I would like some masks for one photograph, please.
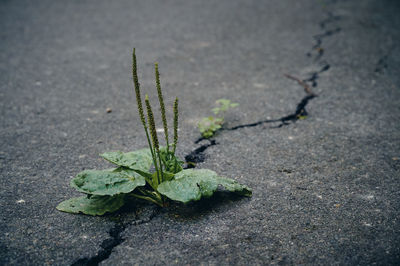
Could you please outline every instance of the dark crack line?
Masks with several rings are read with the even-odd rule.
[[[317,55],[314,59],[314,61],[319,61],[322,66],[319,70],[312,72],[306,79],[300,79],[288,74],[284,74],[288,78],[298,82],[298,84],[302,86],[307,95],[303,97],[297,105],[294,113],[285,116],[277,119],[267,119],[247,124],[240,125],[229,128],[223,128],[219,131],[231,131],[246,128],[254,127],[270,123],[276,123],[280,122],[280,124],[271,128],[280,128],[294,123],[308,115],[306,107],[311,100],[318,96],[311,90],[309,83],[315,88],[319,85],[317,81],[322,73],[328,71],[331,67],[329,63],[324,60],[320,61],[324,54],[324,49],[322,48],[323,40],[340,32],[343,30],[339,27],[326,30],[326,25],[339,21],[341,17],[333,14],[332,12],[328,12],[328,17],[320,22],[319,25],[323,32],[315,35],[312,38],[316,41],[309,52],[305,54],[310,58],[312,55],[313,51],[317,51]],[[208,148],[217,144],[214,138],[210,139],[200,138],[193,143],[197,144],[204,140],[208,140],[209,144],[204,144],[190,152],[189,154],[184,157],[187,164],[186,168],[192,168],[196,167],[196,163],[204,162],[206,157],[204,153]]]
[[[385,54],[381,57],[378,60],[375,67],[374,72],[378,74],[382,74],[388,67],[388,62],[387,62],[392,52],[396,47],[395,45],[391,45],[387,50]]]
[[[314,72],[312,72],[308,78],[301,80],[304,82],[311,82],[312,86],[313,87],[317,87],[318,83],[317,82],[318,79],[320,74],[329,70],[330,68],[330,64],[329,64],[325,61],[323,62],[324,66],[319,70]]]
[[[225,129],[223,130],[228,130],[230,131],[240,129],[242,128],[253,127],[268,123],[273,123],[280,122],[281,124],[272,128],[279,128],[283,126],[288,125],[291,123],[294,123],[302,117],[307,116],[308,114],[305,108],[309,102],[311,100],[318,96],[314,95],[316,94],[312,94],[304,97],[297,106],[295,112],[286,116],[276,119],[269,119],[260,121],[253,123],[241,125],[230,128]]]
[[[314,50],[317,54],[314,60],[317,61],[321,59],[324,54],[324,49],[322,45],[324,39],[340,32],[343,30],[339,27],[334,28],[326,30],[326,25],[335,22],[339,21],[342,17],[334,15],[330,12],[328,12],[328,18],[327,18],[323,20],[319,23],[320,28],[325,31],[324,32],[314,35],[313,38],[315,42],[310,51],[305,54],[309,57],[311,57],[314,52]]]
[[[305,80],[302,80],[293,76],[288,74],[283,74],[288,78],[298,82],[299,85],[303,86],[305,92],[309,95],[315,95],[312,91],[310,87]]]
[[[280,118],[281,124],[276,127],[279,128],[283,126],[288,125],[291,123],[295,123],[295,122],[303,117],[306,117],[308,114],[305,108],[309,102],[311,100],[318,96],[314,95],[306,95],[297,106],[295,113],[284,117]]]
[[[124,224],[116,223],[113,228],[111,228],[109,232],[108,231],[110,237],[104,240],[103,241],[100,245],[100,251],[98,251],[96,255],[89,258],[82,258],[73,263],[72,266],[80,266],[84,265],[91,266],[99,265],[99,263],[109,258],[114,248],[124,242],[125,238],[122,238],[121,234],[125,231],[126,227]]]
[[[341,18],[341,16],[335,15],[331,12],[327,12],[328,16],[329,17],[325,19],[320,22],[319,25],[321,29],[325,29],[326,25],[334,22],[338,22]]]
[[[147,219],[143,219],[135,220],[131,222],[124,223],[120,222],[116,222],[114,226],[108,232],[110,237],[104,240],[100,245],[100,251],[96,255],[89,258],[82,258],[73,263],[72,266],[95,266],[99,265],[103,261],[109,258],[115,247],[116,247],[126,240],[121,236],[128,226],[136,225],[135,226],[143,224],[148,223],[161,212],[158,206]]]
[[[382,56],[378,61],[375,68],[374,72],[380,74],[384,72],[388,67],[388,65],[387,61],[389,57],[391,51],[389,51],[386,55]]]
[[[190,152],[189,154],[184,157],[187,164],[186,168],[194,168],[198,162],[199,163],[206,161],[205,160],[205,156],[204,154],[205,150],[212,146],[219,144],[213,139],[208,139],[200,138],[194,142],[196,144],[203,140],[207,140],[210,142],[208,143],[203,145]]]

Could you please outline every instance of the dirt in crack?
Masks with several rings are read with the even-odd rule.
[[[109,258],[109,257],[113,251],[113,249],[125,241],[122,235],[126,228],[132,225],[138,225],[150,222],[159,212],[159,207],[154,207],[151,213],[148,217],[144,219],[140,219],[129,222],[124,223],[120,221],[116,222],[114,226],[108,232],[110,237],[104,240],[100,245],[100,251],[96,255],[89,258],[83,258],[79,259],[72,264],[72,266],[94,266]]]
[[[204,152],[210,147],[219,144],[213,139],[208,139],[200,138],[194,142],[196,144],[204,140],[207,140],[209,143],[203,145],[197,148],[184,157],[187,164],[186,168],[192,168],[196,167],[196,163],[200,163],[205,161],[205,156]]]

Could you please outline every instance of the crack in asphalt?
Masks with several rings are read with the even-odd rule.
[[[341,16],[335,15],[331,12],[327,12],[328,17],[320,22],[319,21],[319,25],[321,29],[325,29],[327,24],[335,22],[338,22],[341,18]]]
[[[334,28],[326,30],[327,25],[332,23],[337,22],[341,19],[341,16],[335,15],[331,12],[327,12],[328,17],[320,22],[319,21],[319,26],[324,32],[314,35],[313,38],[315,42],[310,51],[305,54],[309,57],[313,57],[311,56],[316,53],[316,55],[314,59],[314,61],[319,61],[317,60],[321,59],[324,54],[324,48],[322,47],[323,39],[331,36],[340,32],[343,30],[339,27]]]
[[[109,258],[115,247],[116,247],[125,241],[121,234],[130,226],[136,225],[135,226],[148,223],[160,213],[160,208],[156,207],[148,217],[143,219],[140,219],[125,223],[120,221],[116,222],[112,228],[108,232],[110,237],[104,240],[100,245],[101,250],[97,252],[97,254],[89,258],[81,258],[74,262],[71,266],[84,266],[82,265],[91,266],[96,266],[103,261]]]
[[[296,106],[296,110],[291,114],[275,119],[268,119],[262,120],[252,123],[240,125],[229,128],[223,128],[218,131],[231,131],[244,128],[255,127],[263,124],[280,122],[280,124],[271,128],[280,128],[294,123],[305,118],[308,114],[306,107],[310,101],[319,96],[313,93],[309,84],[314,88],[318,87],[318,83],[317,81],[322,73],[328,71],[332,66],[326,61],[321,59],[324,54],[324,49],[322,46],[324,38],[330,37],[342,31],[341,27],[335,27],[330,29],[326,29],[329,24],[340,21],[341,16],[335,15],[331,12],[327,12],[328,17],[320,22],[318,24],[323,32],[312,36],[315,41],[310,51],[306,53],[306,57],[312,57],[315,50],[317,53],[313,61],[318,61],[322,65],[320,69],[310,73],[308,77],[304,79],[300,79],[288,74],[285,74],[286,77],[295,81],[304,88],[306,94]],[[208,140],[210,143],[204,144],[190,152],[189,154],[184,157],[187,164],[186,168],[195,168],[197,163],[205,162],[206,157],[204,153],[208,148],[218,144],[214,138],[207,139],[202,137],[193,142],[197,144],[204,140]]]
[[[318,84],[317,81],[319,77],[319,73],[320,74],[330,69],[330,65],[324,61],[324,66],[319,70],[311,73],[309,77],[303,80],[303,82],[311,82],[312,86],[313,87],[317,87]]]
[[[376,67],[374,71],[376,73],[380,73],[384,72],[385,68],[386,70],[388,66],[387,62],[388,56],[389,58],[388,54],[386,55],[385,55],[379,59],[376,65]]]
[[[306,107],[311,100],[317,97],[312,91],[308,83],[314,88],[318,86],[317,80],[320,74],[330,69],[330,65],[325,61],[320,62],[323,66],[318,70],[311,73],[306,79],[300,79],[290,75],[284,74],[288,78],[297,81],[299,85],[303,87],[306,94],[297,105],[296,109],[293,113],[277,119],[267,119],[248,124],[239,125],[231,128],[225,128],[220,130],[231,131],[249,127],[255,127],[267,123],[274,123],[281,122],[278,126],[272,128],[278,128],[292,124],[308,115]],[[72,266],[87,265],[91,266],[96,265],[109,258],[115,248],[126,240],[120,235],[125,231],[127,227],[134,225],[139,225],[151,222],[160,212],[160,208],[157,207],[150,216],[144,219],[136,220],[126,223],[119,221],[108,232],[110,237],[104,240],[100,246],[101,250],[96,255],[89,258],[82,258],[73,263]],[[315,43],[310,52],[306,53],[307,57],[312,57],[313,53],[317,52],[314,61],[319,61],[325,53],[322,47],[323,39],[331,36],[340,32],[342,28],[338,27],[333,29],[325,30],[328,24],[339,21],[341,17],[333,15],[330,11],[327,18],[318,23],[323,32],[313,36]],[[205,140],[209,141],[192,151],[184,157],[187,164],[186,168],[195,168],[197,163],[204,162],[206,158],[205,152],[208,148],[218,144],[214,138],[207,139],[203,138],[199,138],[193,143],[197,144]],[[379,60],[378,64],[382,69],[387,67],[386,61],[388,56],[385,56]]]
[[[386,53],[383,54],[378,60],[375,66],[374,72],[377,74],[383,74],[386,70],[389,67],[388,62],[389,59],[391,54],[396,47],[396,46],[392,44],[387,48]]]
[[[218,144],[214,139],[210,139],[200,138],[194,142],[196,144],[203,140],[207,140],[210,142],[208,143],[203,145],[190,152],[189,154],[184,157],[187,164],[186,169],[191,168],[195,168],[197,163],[204,162],[206,157],[204,153],[206,149],[210,147]]]

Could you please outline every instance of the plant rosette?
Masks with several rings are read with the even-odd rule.
[[[237,193],[244,196],[251,196],[252,192],[250,188],[232,179],[219,176],[216,172],[208,169],[182,169],[183,162],[175,154],[178,138],[178,98],[176,98],[173,107],[174,117],[173,144],[169,143],[168,127],[165,112],[164,101],[161,88],[157,62],[155,66],[155,78],[164,130],[166,147],[160,147],[156,130],[152,108],[146,94],[145,103],[147,114],[147,120],[144,113],[137,74],[135,48],[133,54],[133,79],[140,119],[146,134],[148,148],[125,153],[119,151],[102,153],[101,157],[115,165],[115,168],[103,170],[86,170],[77,174],[70,182],[70,186],[87,195],[62,201],[57,207],[58,210],[70,213],[81,213],[89,215],[100,215],[117,211],[133,197],[149,201],[163,207],[167,206],[169,201],[175,201],[185,203],[195,201],[212,196],[220,186],[228,191]]]

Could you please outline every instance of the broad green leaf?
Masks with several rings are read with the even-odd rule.
[[[124,205],[124,195],[117,195],[115,196],[92,196],[89,198],[86,196],[78,197],[67,200],[60,203],[56,208],[61,211],[71,213],[81,213],[91,215],[102,215],[108,212],[113,212],[117,210]]]
[[[146,148],[142,149],[136,151],[125,153],[119,151],[113,152],[107,152],[99,155],[108,161],[117,165],[125,167],[136,170],[147,171],[149,170],[152,164],[153,160],[151,154],[150,149]]]
[[[240,184],[234,180],[227,178],[219,177],[214,171],[207,169],[186,169],[176,174],[174,180],[163,182],[158,187],[158,192],[173,200],[186,203],[192,201],[196,201],[204,197],[210,197],[217,189],[219,185],[220,185],[229,191],[238,193],[245,196],[251,196],[251,189],[244,185]]]
[[[80,192],[88,194],[97,195],[108,195],[110,196],[122,193],[128,193],[133,191],[136,187],[145,185],[145,180],[143,177],[129,169],[123,168],[120,167],[112,171],[106,170],[86,170],[80,173],[74,178],[71,181],[70,185]]]
[[[113,168],[105,170],[101,170],[103,171],[107,171],[117,173],[122,173],[132,177],[139,178],[143,177],[142,176],[134,170],[131,169],[126,167],[116,167],[118,168]]]

